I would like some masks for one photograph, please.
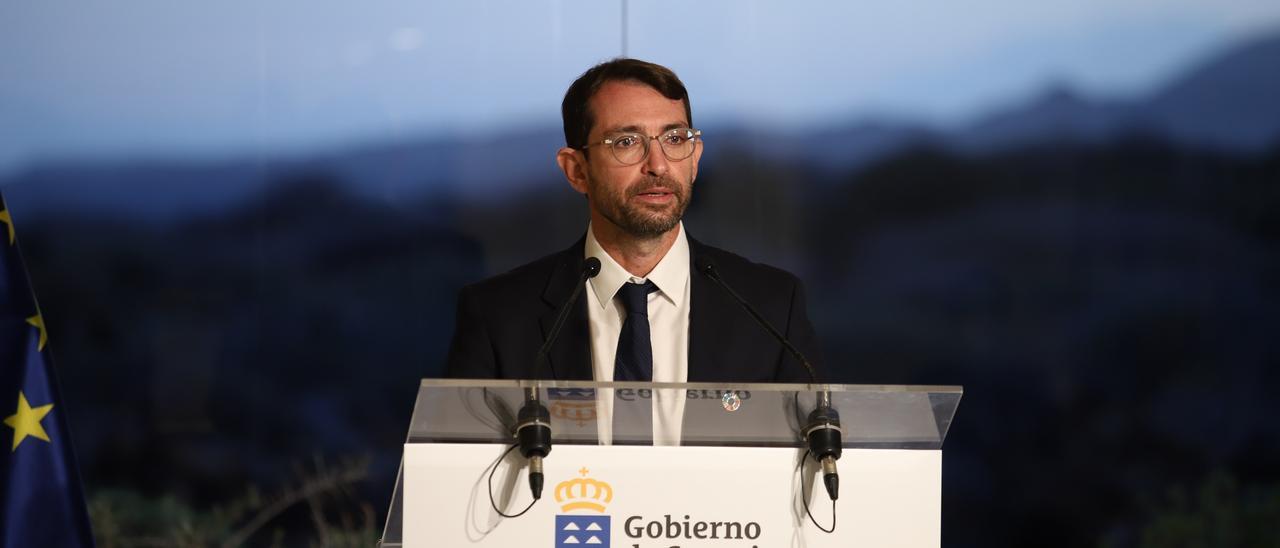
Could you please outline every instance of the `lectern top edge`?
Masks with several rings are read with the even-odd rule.
[[[821,397],[841,416],[842,446],[914,449],[940,449],[964,390],[957,386],[932,386],[747,383],[663,383],[463,379],[428,379],[421,381],[407,440],[411,443],[511,443],[520,409],[533,397],[548,409],[548,420],[559,444],[654,444],[661,438],[664,444],[715,446],[800,447],[806,436],[805,424]],[[665,430],[652,426],[662,420]]]
[[[619,382],[571,381],[522,379],[518,380],[473,379],[422,379],[420,388],[562,388],[655,389],[724,390],[749,390],[771,392],[817,391],[872,393],[925,393],[954,396],[963,395],[963,387],[954,385],[898,385],[850,384],[767,383],[723,383]]]

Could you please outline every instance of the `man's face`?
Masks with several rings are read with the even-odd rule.
[[[651,140],[648,144],[649,152],[643,161],[629,166],[621,165],[607,145],[592,146],[586,160],[586,189],[578,188],[587,194],[594,222],[607,222],[629,235],[639,238],[655,238],[667,233],[676,227],[688,205],[701,151],[701,143],[695,143],[694,155],[682,160],[672,161],[667,158],[658,142]],[[637,133],[648,136],[660,135],[671,129],[689,127],[682,101],[668,99],[649,86],[635,82],[611,81],[601,86],[589,104],[595,122],[588,137],[588,144],[594,144],[621,133]]]

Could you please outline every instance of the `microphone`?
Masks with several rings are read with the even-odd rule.
[[[831,395],[829,391],[818,391],[817,407],[809,414],[804,433],[810,452],[815,460],[821,464],[823,472],[823,483],[832,501],[838,500],[839,481],[836,463],[842,453],[842,432],[837,410],[831,406]],[[695,261],[695,267],[724,290],[762,327],[779,342],[805,369],[812,384],[817,384],[817,377],[815,369],[799,350],[781,333],[768,322],[759,312],[724,281],[714,263],[705,257],[698,257]]]
[[[552,435],[549,412],[539,399],[537,387],[525,388],[525,403],[519,411],[515,434],[521,455],[529,461],[529,482],[532,495],[535,501],[540,499],[544,485],[543,460],[551,451],[552,443]],[[600,273],[601,263],[596,257],[589,257],[585,261],[577,283],[569,297],[563,305],[545,341],[538,351],[534,366],[534,379],[538,379],[540,370],[547,366],[549,351],[562,328],[571,309],[578,299],[587,280]],[[555,376],[552,369],[553,381]]]
[[[529,461],[529,484],[534,501],[540,499],[544,485],[543,458],[549,454],[552,444],[552,436],[549,411],[539,400],[537,387],[525,388],[525,402],[518,413],[518,423],[515,434],[521,455]]]
[[[594,257],[588,257],[584,262],[578,281],[570,295],[561,308],[546,339],[536,355],[534,367],[534,375],[535,379],[539,377],[539,372],[546,367],[549,360],[549,351],[562,328],[572,307],[576,302],[585,286],[585,282],[599,274],[601,267],[601,261]],[[554,370],[552,370],[552,380],[556,380]]]

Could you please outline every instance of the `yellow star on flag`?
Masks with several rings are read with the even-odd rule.
[[[39,332],[38,351],[42,351],[47,342],[47,332],[43,323],[42,315],[38,313],[36,315],[25,319],[27,323],[37,328]]]
[[[7,210],[0,210],[0,221],[7,225],[8,238],[10,245],[13,245],[16,237],[15,232],[10,214]]]
[[[7,417],[3,423],[14,429],[14,438],[12,449],[15,453],[19,445],[28,437],[34,437],[49,442],[50,439],[41,424],[42,419],[53,409],[53,404],[48,404],[34,408],[29,405],[24,393],[20,391],[17,410],[15,414]]]

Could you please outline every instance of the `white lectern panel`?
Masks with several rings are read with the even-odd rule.
[[[803,452],[787,448],[611,446],[558,445],[545,461],[546,481],[542,499],[522,518],[501,518],[491,509],[488,497],[487,468],[507,447],[488,444],[405,444],[403,547],[513,546],[646,548],[743,547],[940,547],[941,510],[941,450],[846,449],[839,462],[841,481],[836,533],[818,532],[801,507],[797,465]],[[495,498],[506,513],[516,513],[531,500],[521,457],[509,456],[499,467],[493,481]],[[831,525],[831,506],[812,461],[805,465],[813,516],[824,526]]]

